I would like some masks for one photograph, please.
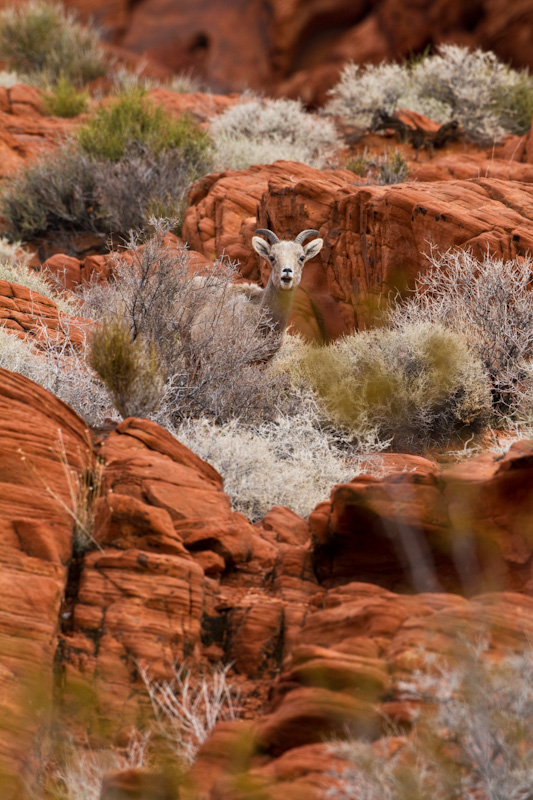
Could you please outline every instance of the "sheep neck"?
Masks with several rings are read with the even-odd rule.
[[[263,292],[262,303],[263,307],[267,308],[275,329],[280,332],[284,330],[287,325],[289,316],[293,305],[295,288],[282,290],[276,287],[270,278]]]

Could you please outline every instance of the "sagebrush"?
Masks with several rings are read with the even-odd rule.
[[[336,130],[331,122],[305,111],[300,101],[281,99],[274,100],[256,97],[248,98],[244,96],[241,102],[231,107],[212,121],[210,131],[215,147],[215,160],[222,168],[243,169],[253,164],[270,163],[280,159],[300,161],[314,167],[322,167],[335,153],[339,145]]]
[[[393,448],[421,449],[446,442],[463,429],[479,429],[487,420],[490,407],[490,386],[481,362],[460,335],[432,322],[414,321],[393,329],[382,328],[348,335],[327,346],[308,345],[300,350],[290,368],[294,379],[308,382],[321,400],[325,415],[335,425],[345,428],[361,441],[373,431],[378,440],[390,442]]]
[[[406,322],[419,324],[422,320],[444,326],[465,338],[472,350],[477,353],[490,379],[493,421],[502,423],[521,416],[530,417],[533,400],[533,372],[530,364],[533,353],[533,294],[531,288],[533,261],[528,257],[506,261],[487,253],[481,258],[477,258],[468,250],[453,249],[441,254],[434,250],[428,254],[429,268],[419,279],[412,294],[397,306],[391,315],[392,323],[401,328]]]
[[[390,115],[400,107],[420,112],[443,124],[455,120],[469,139],[482,144],[488,144],[500,140],[505,133],[523,134],[529,129],[533,113],[533,80],[527,71],[517,71],[500,61],[494,53],[448,44],[440,46],[435,54],[402,64],[359,65],[351,63],[345,67],[337,84],[330,92],[331,99],[324,109],[325,113],[340,116],[352,124],[371,129],[379,123],[381,114]]]

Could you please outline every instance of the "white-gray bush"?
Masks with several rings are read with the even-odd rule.
[[[528,800],[532,797],[533,775],[533,655],[529,647],[519,654],[509,654],[496,664],[482,647],[469,647],[459,661],[451,664],[441,656],[427,657],[427,671],[416,673],[411,681],[401,684],[402,699],[422,703],[414,732],[393,755],[382,753],[375,747],[360,741],[345,741],[332,745],[333,752],[349,761],[351,765],[336,777],[336,785],[329,790],[328,796],[337,800],[404,800],[410,798],[428,798],[474,800]]]
[[[442,325],[462,336],[479,356],[491,380],[493,412],[502,423],[517,415],[530,416],[533,405],[533,371],[531,363],[533,352],[533,296],[532,287],[533,261],[530,257],[507,261],[486,255],[480,260],[467,250],[456,249],[440,254],[433,249],[428,257],[430,264],[428,271],[418,280],[414,293],[391,312],[391,322],[400,329],[407,323],[424,322]]]
[[[319,169],[333,156],[339,145],[336,129],[330,121],[305,111],[301,102],[296,100],[253,98],[244,97],[241,102],[230,108],[211,122],[210,132],[215,144],[215,158],[219,168],[243,169],[253,164],[271,163],[279,159],[299,161]]]
[[[298,415],[279,417],[275,420],[258,425],[247,425],[245,421],[234,421],[219,427],[206,419],[186,421],[174,432],[180,441],[217,469],[224,478],[224,490],[231,498],[234,509],[243,513],[252,521],[263,517],[269,509],[276,505],[286,506],[305,518],[320,501],[327,499],[333,485],[349,481],[364,469],[379,468],[379,457],[373,466],[371,458],[364,461],[345,448],[331,432],[321,428],[319,417],[311,402],[306,402]],[[380,451],[376,442],[371,450]]]
[[[345,67],[338,83],[330,92],[331,98],[324,111],[366,129],[372,127],[378,120],[377,111],[391,115],[397,108],[405,108],[423,113],[440,123],[456,120],[468,138],[482,144],[498,141],[506,132],[522,134],[528,130],[533,114],[533,80],[526,71],[516,71],[500,61],[494,53],[470,49],[456,45],[442,45],[434,55],[427,56],[416,62],[402,65],[386,63],[362,66],[350,64]]]

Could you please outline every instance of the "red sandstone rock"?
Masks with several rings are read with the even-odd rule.
[[[310,526],[315,548],[314,567],[321,581],[343,582],[353,580],[371,581],[393,589],[410,587],[416,591],[440,591],[444,588],[469,594],[489,589],[505,589],[530,592],[533,585],[531,570],[531,520],[533,511],[529,493],[533,482],[531,443],[521,443],[514,446],[505,457],[485,456],[446,470],[440,475],[438,471],[422,473],[410,472],[388,475],[382,479],[371,476],[359,476],[350,483],[335,487],[329,503],[320,503],[310,517]]]
[[[176,779],[164,773],[158,773],[140,769],[132,768],[128,770],[114,771],[106,775],[102,783],[101,800],[178,800],[179,793]]]
[[[10,332],[22,338],[28,338],[39,347],[46,347],[50,344],[63,344],[67,341],[74,346],[80,346],[85,342],[92,325],[92,321],[77,317],[70,316],[59,311],[55,301],[23,286],[5,281],[0,280],[0,323]]]
[[[305,267],[291,318],[293,327],[308,337],[320,340],[332,338],[372,322],[380,296],[413,285],[416,278],[426,267],[430,243],[443,251],[455,247],[469,248],[480,258],[488,251],[507,260],[533,251],[533,237],[531,233],[533,188],[530,184],[492,178],[405,183],[388,186],[360,186],[361,180],[348,171],[315,170],[298,163],[281,162],[210,177],[194,186],[190,195],[191,204],[184,222],[183,235],[193,248],[211,258],[224,252],[241,263],[239,269],[247,279],[266,282],[268,266],[252,251],[251,238],[256,227],[270,227],[282,238],[289,238],[304,228],[316,228],[325,241],[322,252]]]
[[[3,600],[0,616],[0,766],[2,774],[2,797],[19,800],[24,782],[35,768],[42,742],[41,732],[46,729],[49,705],[51,699],[60,607],[67,577],[66,567],[71,555],[78,481],[83,471],[90,468],[93,456],[87,427],[69,407],[30,380],[0,368],[0,586]]]
[[[378,63],[383,60],[401,60],[446,41],[493,50],[505,61],[516,67],[533,66],[531,58],[531,35],[533,8],[530,0],[522,0],[521,4],[495,3],[478,6],[457,2],[427,2],[413,6],[397,0],[377,0],[367,3],[344,0],[273,0],[248,2],[245,9],[235,0],[228,0],[223,7],[214,0],[204,0],[200,3],[189,0],[149,0],[132,8],[125,0],[118,0],[111,4],[102,0],[69,0],[68,4],[100,22],[113,43],[177,71],[190,70],[216,91],[234,91],[249,87],[284,96],[303,96],[306,102],[323,102],[327,91],[336,81],[340,70],[347,61]],[[10,0],[2,0],[1,5],[8,5]]]

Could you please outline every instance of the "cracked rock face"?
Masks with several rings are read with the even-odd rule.
[[[530,441],[516,444],[505,457],[484,456],[445,470],[422,458],[396,454],[384,457],[383,478],[363,476],[333,488],[330,499],[318,505],[308,523],[287,509],[275,508],[254,525],[232,511],[217,472],[152,421],[128,418],[111,431],[92,434],[71,409],[24,377],[0,370],[0,582],[5,600],[0,615],[0,681],[3,687],[0,761],[5,780],[4,798],[20,800],[22,781],[37,776],[46,752],[51,720],[60,721],[61,735],[90,736],[100,744],[121,741],[148,705],[138,666],[147,667],[153,678],[170,677],[174,660],[201,670],[231,661],[230,682],[242,692],[242,719],[220,723],[204,746],[189,778],[205,798],[236,797],[246,781],[258,782],[268,799],[289,786],[306,798],[319,800],[329,785],[337,759],[323,742],[347,729],[377,742],[383,734],[384,713],[408,726],[414,709],[398,690],[399,682],[420,664],[420,649],[451,655],[463,635],[490,636],[490,658],[524,646],[533,634],[531,587],[532,539],[529,532],[533,478]],[[410,583],[413,565],[405,562],[398,545],[410,530],[420,537],[431,557],[426,564],[439,586],[428,592]],[[461,584],[460,552],[446,548],[466,522],[479,555],[469,586]],[[122,786],[147,787],[158,775],[134,771],[109,775],[104,798]],[[90,521],[91,540],[80,545],[79,530]],[[78,488],[92,485],[92,501]]]

